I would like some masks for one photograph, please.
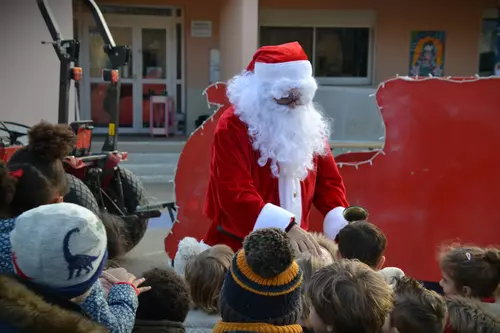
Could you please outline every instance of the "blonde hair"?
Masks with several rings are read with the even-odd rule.
[[[315,232],[311,232],[310,234],[312,235],[324,251],[322,251],[322,259],[328,261],[327,263],[329,264],[337,260],[338,256],[338,247],[335,241],[333,241],[327,238],[324,234]]]
[[[219,294],[221,290],[225,275],[229,270],[234,253],[231,248],[225,245],[216,245],[201,253],[197,256],[188,261],[185,270],[185,278],[188,285],[194,306],[210,314],[214,314],[219,312]]]
[[[457,290],[465,286],[471,288],[471,295],[468,296],[481,298],[494,296],[497,290],[500,282],[500,250],[495,248],[482,248],[474,246],[462,246],[456,244],[443,247],[439,257],[440,266],[443,271],[448,274],[453,281]]]
[[[344,332],[378,332],[382,330],[387,316],[392,308],[393,300],[392,288],[386,283],[382,276],[366,265],[356,260],[342,259],[317,271],[312,277],[307,287],[307,294],[315,311],[324,324],[333,326],[333,333]]]
[[[311,304],[309,299],[306,294],[306,285],[311,279],[314,273],[320,269],[328,265],[328,262],[319,258],[313,256],[308,253],[302,253],[296,260],[297,263],[302,271],[303,275],[303,282],[301,290],[302,311],[301,316],[301,320],[305,322],[309,319],[310,314],[310,310]]]

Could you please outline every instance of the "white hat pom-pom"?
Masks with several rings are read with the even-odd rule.
[[[185,266],[189,260],[195,257],[210,247],[210,246],[206,244],[202,241],[198,242],[195,238],[191,237],[186,237],[180,241],[176,255],[174,259],[174,269],[176,273],[182,276],[184,275]]]

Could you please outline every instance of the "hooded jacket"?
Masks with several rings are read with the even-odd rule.
[[[0,332],[5,333],[31,332],[44,333],[101,333],[108,332],[104,327],[92,321],[78,305],[66,299],[62,299],[56,295],[46,293],[41,287],[27,281],[23,281],[18,277],[0,276]]]

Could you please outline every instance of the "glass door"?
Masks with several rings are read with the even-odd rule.
[[[102,69],[109,68],[110,64],[107,56],[103,50],[103,41],[95,25],[87,27],[89,47],[89,61],[88,72],[85,77],[89,78],[87,84],[87,88],[90,95],[90,117],[94,122],[96,129],[103,128],[107,128],[110,120],[110,115],[109,111],[111,103],[115,103],[112,95],[108,93],[109,84],[102,81]],[[132,60],[128,65],[121,73],[122,80],[121,85],[119,116],[119,127],[123,129],[134,129],[134,93],[135,73],[133,64],[134,58],[132,53]],[[116,27],[110,26],[110,30],[117,45],[127,45],[134,46],[133,39],[133,27]]]
[[[176,74],[176,45],[175,34],[170,34],[171,26],[175,28],[175,21],[161,17],[149,16],[107,15],[106,20],[117,45],[127,45],[131,47],[132,60],[122,72],[121,97],[119,111],[119,125],[121,133],[149,133],[150,127],[150,102],[151,96],[161,96],[176,97],[176,89],[175,82],[170,82],[171,78],[170,72]],[[110,119],[109,106],[113,101],[107,92],[108,83],[102,81],[102,69],[109,67],[109,61],[103,50],[103,40],[90,19],[83,22],[82,51],[82,61],[84,72],[83,89],[82,94],[86,97],[83,105],[85,118],[94,120],[95,131],[105,133]],[[157,110],[159,106],[155,106],[154,119],[155,123],[165,124],[165,110]],[[169,123],[173,125],[175,119],[169,119]]]
[[[168,64],[167,60],[169,56],[168,33],[166,28],[141,28],[140,34],[141,40],[140,59],[141,75],[139,85],[142,92],[141,115],[141,124],[142,130],[149,131],[150,125],[150,120],[152,119],[155,127],[165,128],[165,118],[166,114],[165,105],[150,104],[151,96],[164,96],[168,97],[169,93],[168,76]],[[153,106],[153,116],[150,115],[151,106]]]

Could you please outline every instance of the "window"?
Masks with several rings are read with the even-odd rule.
[[[370,62],[371,56],[371,32],[369,27],[338,27],[326,28],[304,27],[285,27],[263,26],[260,30],[260,39],[261,45],[275,45],[293,41],[297,41],[301,44],[312,63],[315,76],[320,83],[327,84],[352,85],[366,85],[371,84]]]
[[[480,76],[489,76],[494,74],[494,69],[496,61],[497,49],[496,50],[497,28],[497,19],[484,19],[482,23],[482,29],[480,39],[480,43],[479,50],[480,54],[479,61],[479,69],[478,71]]]

